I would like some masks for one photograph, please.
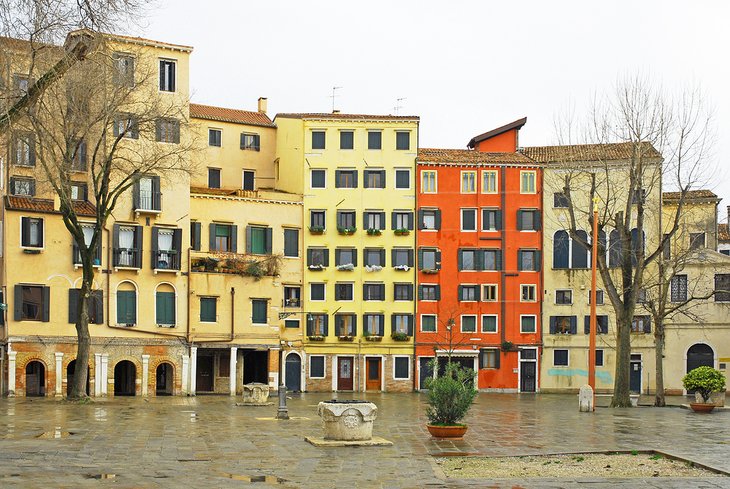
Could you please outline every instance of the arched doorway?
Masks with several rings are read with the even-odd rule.
[[[27,364],[25,371],[26,396],[37,397],[41,397],[45,396],[45,366],[39,361],[32,361]]]
[[[75,370],[76,364],[76,360],[72,360],[68,365],[66,375],[67,373],[67,396],[70,396],[72,388]],[[87,367],[87,372],[86,387],[85,391],[87,396],[90,395],[90,389],[89,385],[90,371],[89,367]]]
[[[292,352],[287,355],[285,362],[285,384],[288,391],[301,391],[301,364],[302,366],[301,357],[296,353]]]
[[[155,394],[159,396],[173,395],[173,389],[174,367],[169,363],[165,362],[160,364],[159,364],[156,370],[156,387]]]
[[[714,367],[714,353],[712,349],[709,345],[702,343],[697,343],[690,347],[687,353],[686,373],[700,366],[707,366]]]
[[[114,371],[114,396],[134,396],[135,394],[136,367],[131,361],[123,360],[116,364]]]

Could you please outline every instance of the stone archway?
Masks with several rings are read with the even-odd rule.
[[[27,397],[44,397],[46,394],[46,369],[44,364],[37,360],[32,360],[26,364],[25,371],[25,392]]]
[[[114,396],[136,396],[136,367],[133,362],[126,360],[121,360],[114,366]]]
[[[286,356],[285,363],[285,384],[288,390],[296,392],[301,392],[301,369],[302,363],[301,356],[295,352],[291,352]]]
[[[166,396],[173,395],[174,389],[174,366],[168,362],[162,362],[157,365],[155,376],[155,396]]]
[[[696,343],[689,348],[687,352],[686,369],[686,373],[700,366],[707,366],[714,367],[714,351],[709,345],[702,343]]]
[[[76,365],[76,360],[74,359],[69,362],[66,369],[67,387],[66,391],[67,396],[70,396],[73,383],[73,381]],[[90,394],[90,378],[91,374],[90,367],[87,366],[87,373],[86,388],[85,392],[88,397]]]

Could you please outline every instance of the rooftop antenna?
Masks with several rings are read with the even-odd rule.
[[[336,94],[336,90],[344,88],[340,86],[333,86],[332,89],[332,93],[331,97],[332,101],[332,111],[334,114],[335,110],[335,104]]]
[[[395,114],[396,115],[398,115],[399,114],[399,110],[403,108],[402,102],[407,99],[406,97],[396,98],[396,104],[394,108]]]

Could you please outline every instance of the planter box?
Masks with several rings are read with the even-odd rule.
[[[366,401],[346,401],[332,400],[319,403],[317,412],[323,422],[324,440],[353,441],[372,440],[373,421],[377,418],[378,407],[374,404]]]
[[[313,336],[308,336],[308,340],[311,341],[317,341],[322,342],[325,340],[324,336],[319,335],[315,335]]]
[[[462,438],[467,430],[467,425],[440,426],[427,424],[427,428],[431,435],[436,438]]]
[[[374,342],[378,342],[382,341],[382,336],[372,335],[370,336],[365,336],[366,341]]]
[[[340,336],[338,337],[339,341],[353,342],[354,340],[354,336]]]

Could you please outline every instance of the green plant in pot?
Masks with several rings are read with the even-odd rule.
[[[461,438],[465,433],[468,427],[460,422],[466,415],[471,407],[478,391],[474,388],[475,374],[473,370],[464,368],[457,364],[449,361],[445,366],[444,371],[435,378],[427,379],[425,385],[428,390],[428,407],[426,413],[429,420],[427,427],[432,436],[440,438]],[[431,369],[439,369],[434,359],[431,363]]]
[[[700,366],[687,373],[682,380],[684,388],[688,391],[693,390],[701,397],[702,402],[690,403],[691,408],[696,412],[711,412],[715,406],[711,399],[713,393],[725,391],[726,381],[724,374],[718,370],[708,366]]]

